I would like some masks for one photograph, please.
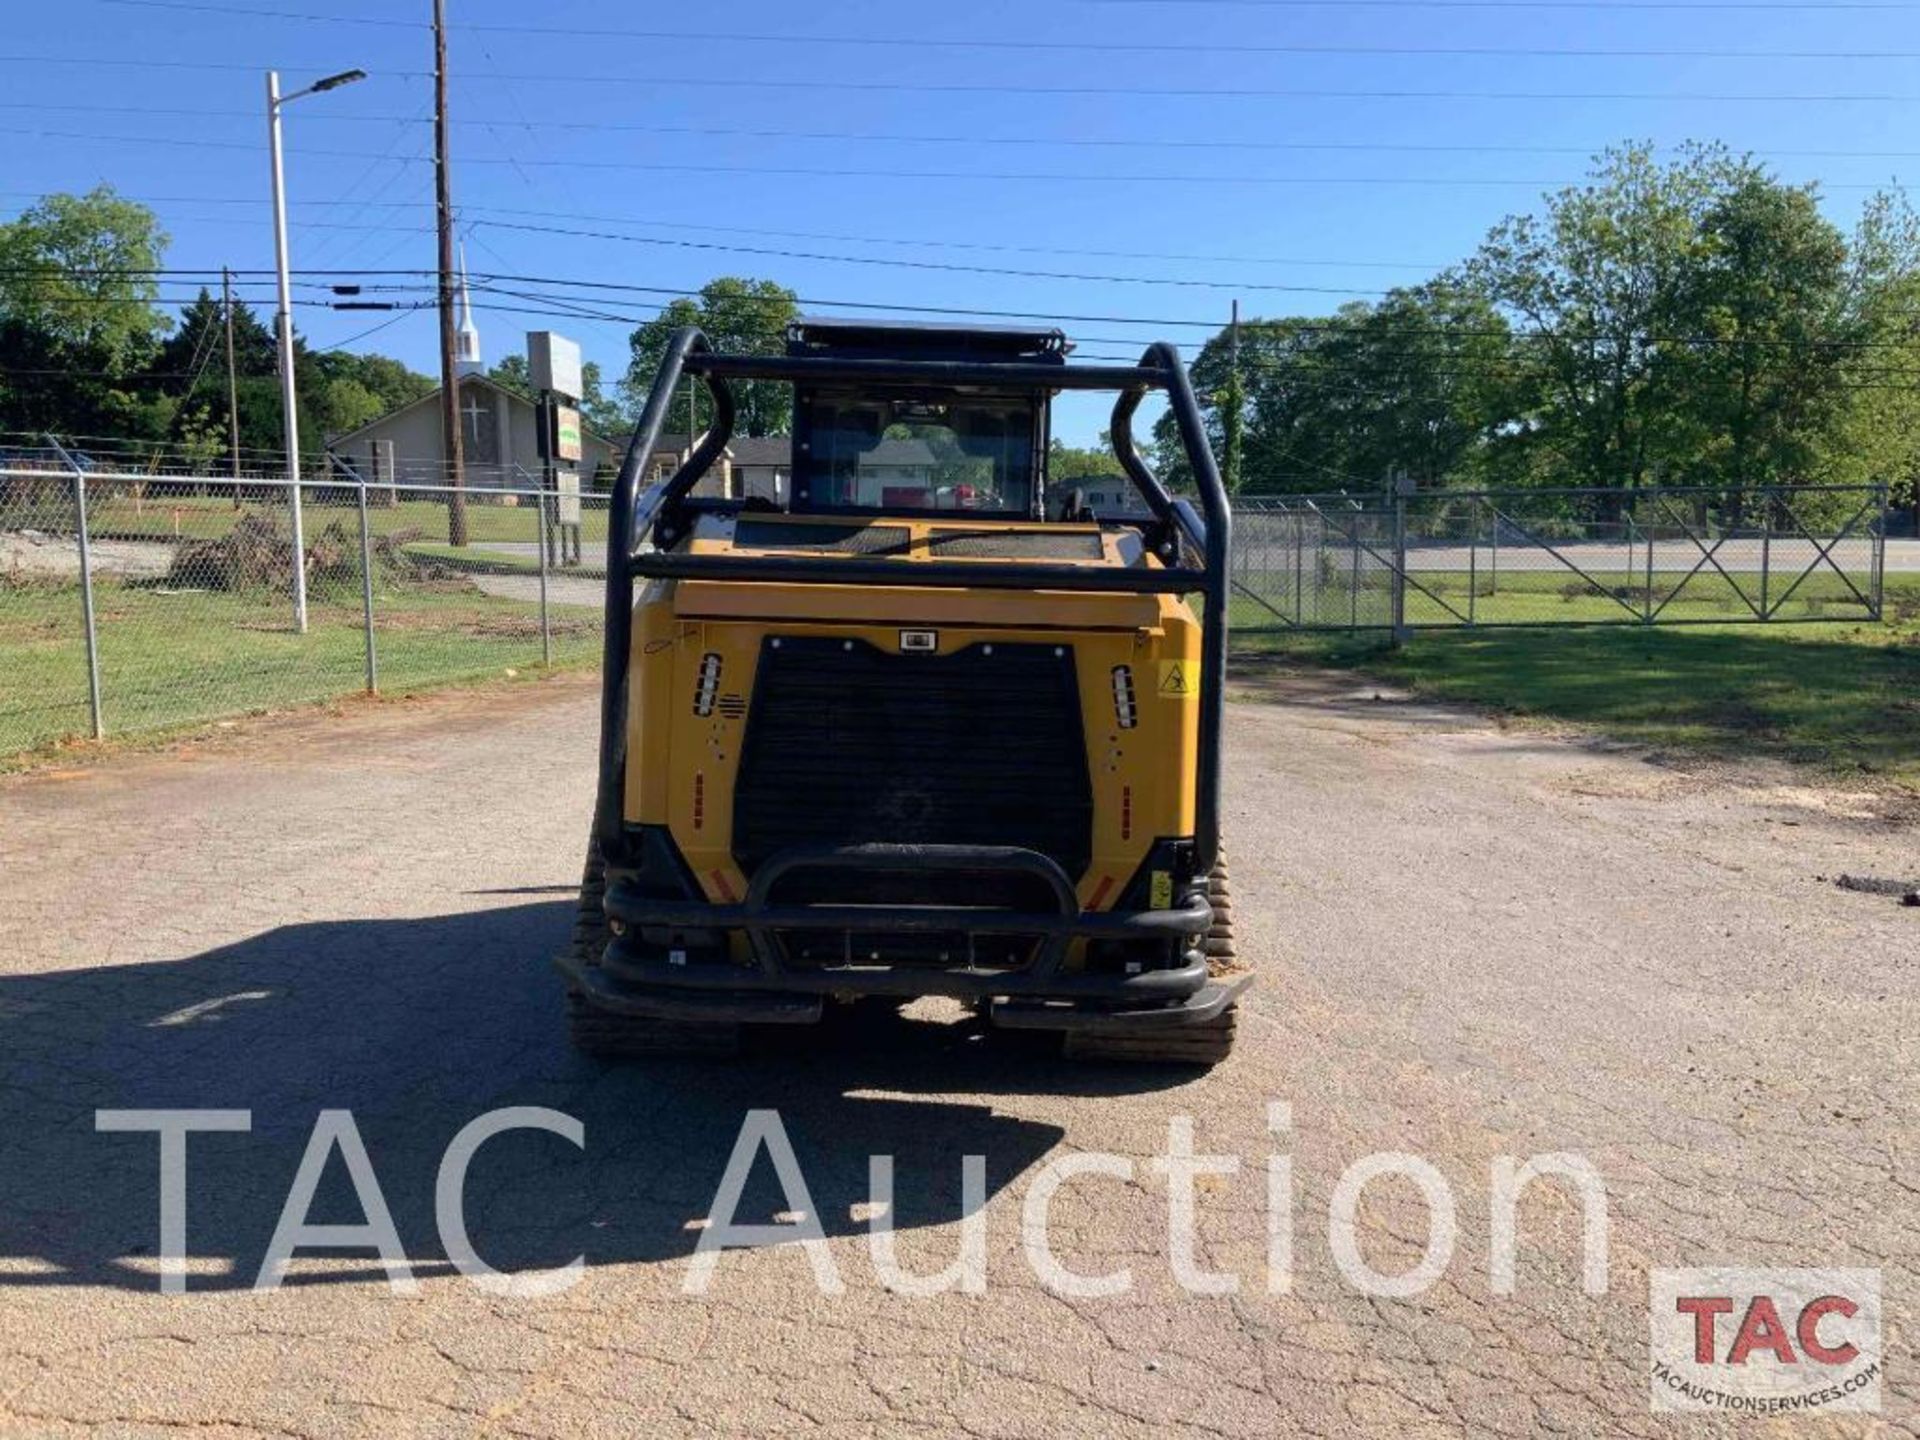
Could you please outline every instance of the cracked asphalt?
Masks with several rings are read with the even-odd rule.
[[[1814,786],[1786,772],[1693,772],[1303,674],[1244,672],[1230,722],[1228,823],[1241,948],[1261,973],[1234,1061],[1209,1075],[1069,1068],[1034,1045],[985,1036],[955,1007],[844,1016],[820,1031],[771,1037],[741,1062],[600,1067],[567,1051],[549,955],[563,942],[588,807],[595,701],[586,676],[244,724],[198,742],[0,781],[0,1436],[879,1435],[1075,1436],[1916,1434],[1913,1327],[1920,912],[1832,885],[1838,873],[1911,877],[1920,867],[1911,802]],[[1876,1419],[1678,1420],[1648,1410],[1647,1270],[1713,1264],[1880,1267],[1887,1307],[1885,1412]],[[1344,1167],[1374,1151],[1411,1151],[1437,1166],[1456,1202],[1459,1240],[1437,1283],[1416,1298],[1367,1298],[1342,1281],[1328,1247],[1329,1200]],[[250,1289],[317,1114],[351,1109],[421,1287],[397,1298],[368,1252],[303,1255],[277,1294]],[[772,1105],[784,1116],[846,1292],[824,1297],[792,1246],[728,1253],[704,1297],[682,1294],[687,1259],[746,1111]],[[479,1254],[506,1272],[585,1261],[579,1284],[547,1299],[499,1298],[454,1272],[434,1225],[433,1182],[447,1141],[479,1113],[508,1104],[555,1107],[585,1124],[585,1151],[531,1131],[494,1139],[472,1163],[467,1220]],[[1542,1183],[1522,1203],[1517,1292],[1498,1297],[1488,1281],[1490,1165],[1557,1150],[1582,1154],[1606,1179],[1611,1246],[1605,1295],[1580,1291],[1580,1213],[1566,1190]],[[864,1211],[872,1153],[895,1155],[901,1263],[931,1273],[958,1251],[961,1155],[987,1157],[987,1293],[916,1299],[885,1292],[869,1257]],[[158,1293],[156,1141],[94,1131],[96,1108],[246,1108],[252,1132],[195,1136],[188,1147],[188,1295]],[[1192,1116],[1200,1151],[1243,1156],[1240,1171],[1199,1187],[1199,1262],[1242,1278],[1236,1295],[1186,1295],[1170,1275],[1165,1185],[1148,1165],[1176,1116]],[[1078,1177],[1053,1203],[1052,1248],[1075,1271],[1132,1270],[1125,1295],[1076,1300],[1043,1288],[1022,1250],[1021,1203],[1041,1166],[1075,1151],[1130,1157],[1134,1178]],[[1419,1193],[1395,1179],[1364,1192],[1359,1248],[1383,1272],[1414,1265],[1429,1233]],[[1292,1157],[1292,1288],[1268,1293],[1267,1157]],[[336,1161],[311,1218],[349,1224],[360,1214]],[[763,1165],[740,1218],[767,1220],[786,1206]],[[1291,1105],[1290,1133],[1267,1130],[1271,1101]]]

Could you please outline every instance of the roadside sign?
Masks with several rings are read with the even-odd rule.
[[[579,344],[553,331],[534,331],[527,334],[527,344],[530,382],[534,389],[552,391],[576,401],[582,394],[582,358]]]
[[[555,443],[554,458],[562,462],[577,463],[582,459],[582,425],[580,412],[577,408],[563,403],[555,403]]]

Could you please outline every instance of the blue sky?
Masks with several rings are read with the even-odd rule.
[[[724,7],[450,0],[454,188],[472,269],[681,291],[724,273],[774,277],[808,300],[1062,314],[1085,354],[1118,357],[1157,337],[1188,350],[1238,297],[1246,315],[1316,312],[1422,276],[1469,253],[1491,223],[1583,173],[1588,151],[1623,139],[1717,139],[1761,153],[1787,179],[1823,181],[1830,215],[1848,225],[1869,189],[1920,171],[1920,5],[1535,4],[1305,4],[1284,0],[982,0],[962,5],[737,1]],[[44,192],[108,183],[154,204],[172,238],[170,266],[271,267],[262,71],[277,65],[288,88],[357,65],[369,81],[287,107],[295,270],[432,266],[428,0],[74,0],[34,6],[15,0],[0,47],[1,214]],[[557,314],[551,301],[480,296],[477,313],[490,362],[548,324],[575,335],[611,374],[624,369],[626,323]],[[435,324],[422,310],[352,343],[435,369]],[[298,306],[298,325],[315,344],[339,344],[392,317]],[[660,294],[578,291],[578,308],[641,316]],[[1063,401],[1057,431],[1090,442],[1104,415],[1095,400]],[[1750,58],[1763,51],[1852,52],[1844,58]],[[267,312],[272,287],[259,275],[244,290]]]

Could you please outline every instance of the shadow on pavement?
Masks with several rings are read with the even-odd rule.
[[[482,1112],[510,1105],[551,1106],[584,1122],[585,1152],[552,1135],[516,1130],[486,1143],[469,1170],[467,1220],[478,1253],[506,1272],[562,1264],[583,1252],[590,1266],[688,1255],[748,1109],[779,1109],[829,1235],[865,1230],[848,1212],[868,1198],[868,1156],[896,1157],[895,1226],[904,1229],[958,1219],[961,1155],[986,1155],[989,1196],[1003,1189],[1061,1139],[1062,1129],[998,1113],[979,1096],[1025,1093],[1121,1094],[1183,1082],[1189,1074],[1069,1068],[1049,1050],[967,1024],[931,1024],[859,1008],[815,1030],[767,1033],[741,1060],[600,1065],[566,1047],[560,984],[547,959],[565,939],[573,904],[563,900],[425,918],[296,924],[182,960],[0,978],[0,1285],[101,1285],[153,1292],[159,1283],[149,1261],[158,1241],[158,1141],[154,1135],[95,1133],[96,1108],[250,1109],[251,1134],[195,1134],[188,1142],[188,1255],[231,1264],[229,1274],[191,1273],[190,1290],[238,1289],[252,1284],[319,1110],[351,1109],[417,1274],[448,1269],[433,1218],[434,1183],[447,1142]],[[342,1163],[334,1156],[309,1220],[356,1224],[363,1219]],[[769,1223],[786,1204],[763,1156],[737,1216],[742,1223]],[[364,1279],[378,1268],[357,1264],[303,1276],[298,1266],[287,1282]]]

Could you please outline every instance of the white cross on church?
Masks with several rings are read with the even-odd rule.
[[[468,420],[471,439],[477,443],[480,437],[480,421],[485,412],[476,395],[469,394],[464,410]]]

